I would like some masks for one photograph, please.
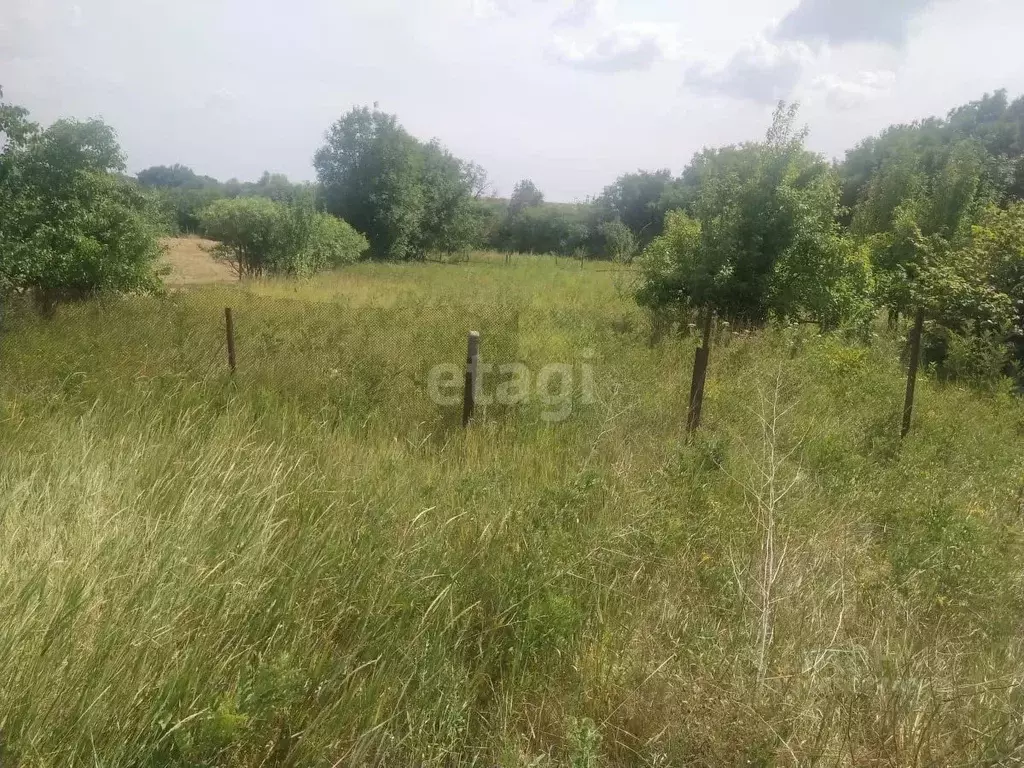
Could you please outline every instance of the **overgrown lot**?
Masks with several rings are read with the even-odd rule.
[[[877,334],[868,345],[818,335],[808,327],[777,328],[751,335],[720,331],[712,355],[703,430],[689,443],[683,434],[695,338],[671,333],[652,346],[647,319],[625,293],[629,275],[606,265],[479,256],[468,266],[360,264],[310,282],[279,281],[61,307],[54,318],[14,317],[0,344],[0,759],[4,765],[504,765],[1005,765],[1023,759],[1024,409],[1006,392],[921,382],[913,433],[898,440],[904,381],[901,332]],[[558,424],[542,420],[543,403],[485,408],[467,433],[458,428],[458,409],[431,403],[424,380],[431,364],[462,361],[469,329],[482,331],[484,360],[593,365],[596,397]],[[235,308],[240,369],[233,379],[225,369],[222,312]]]

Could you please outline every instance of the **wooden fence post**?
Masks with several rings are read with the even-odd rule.
[[[480,333],[476,331],[470,331],[468,337],[466,373],[465,371],[464,402],[462,424],[465,429],[472,419],[475,405],[475,398],[478,381],[478,370]]]
[[[915,322],[910,340],[910,358],[901,432],[901,439],[906,437],[910,430],[914,402],[917,374],[920,363],[921,346],[924,318],[924,309],[919,307],[915,318]]]
[[[230,370],[233,375],[236,371],[236,357],[234,331],[233,317],[231,308],[225,308],[226,334],[227,341],[228,361]]]
[[[695,359],[691,385],[690,398],[687,421],[687,433],[693,433],[698,429],[700,424],[705,386],[713,322],[713,312],[709,307],[705,316],[702,337],[702,346],[697,349]]]

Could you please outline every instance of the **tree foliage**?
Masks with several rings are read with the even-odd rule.
[[[865,256],[843,233],[838,223],[839,187],[837,176],[823,159],[804,150],[805,132],[794,129],[796,109],[779,106],[765,141],[740,147],[726,153],[729,163],[705,163],[708,154],[699,155],[700,172],[690,177],[699,179],[691,213],[670,213],[666,232],[650,243],[644,258],[644,279],[638,294],[640,302],[656,310],[672,307],[682,310],[711,309],[723,317],[760,324],[771,318],[814,320],[828,326],[863,315],[869,276]]]
[[[395,117],[375,109],[356,108],[337,121],[328,131],[325,144],[316,154],[314,160],[326,210],[350,222],[368,237],[374,255],[381,258],[402,259],[422,258],[430,251],[452,252],[470,246],[474,232],[474,208],[471,202],[486,189],[486,178],[479,166],[458,159],[437,142],[422,143],[402,128]]]
[[[674,199],[669,193],[674,183],[670,169],[665,169],[652,172],[642,170],[622,175],[611,185],[605,188],[602,194],[595,202],[598,217],[605,222],[620,221],[632,234],[637,244],[644,246],[661,233],[666,212]]]
[[[113,129],[99,121],[60,120],[44,130],[28,120],[27,110],[0,102],[0,134],[3,138],[0,163],[0,291],[31,292],[46,308],[58,301],[102,293],[152,290],[158,285],[154,269],[160,250],[156,235],[154,212],[143,193],[120,175],[125,163]]]
[[[1008,242],[1008,232],[996,206],[1020,193],[1013,180],[1024,149],[1021,140],[1023,100],[1010,105],[1003,91],[952,111],[947,120],[931,119],[908,126],[897,126],[853,149],[843,167],[847,196],[856,200],[852,213],[852,231],[869,249],[876,279],[876,303],[889,310],[890,318],[924,309],[927,317],[924,359],[945,374],[987,379],[1003,370],[1012,351],[1017,356],[1018,322],[1012,284],[994,279],[1000,260],[993,257],[994,241]],[[982,218],[989,226],[976,226]]]
[[[991,205],[981,212],[966,242],[930,260],[921,281],[920,298],[931,319],[926,357],[944,372],[962,377],[985,379],[1006,372],[1012,362],[1020,371],[1024,362],[1024,203],[1017,202],[1004,209]]]
[[[848,152],[840,170],[843,186],[843,203],[850,211],[862,201],[880,168],[899,158],[904,163],[912,161],[920,173],[931,179],[946,165],[955,146],[965,140],[975,142],[983,152],[985,159],[985,184],[994,189],[1001,201],[1024,198],[1024,96],[1011,103],[1004,89],[950,111],[945,119],[935,117],[891,127],[878,136],[866,139]]]
[[[154,194],[162,212],[166,228],[173,234],[194,234],[200,231],[200,213],[213,202],[220,199],[253,196],[263,197],[280,202],[290,202],[314,193],[311,185],[291,182],[285,175],[266,172],[255,182],[243,182],[233,179],[223,183],[209,176],[200,176],[187,166],[177,164],[170,166],[155,166],[139,172],[137,178],[139,185]]]
[[[544,196],[531,179],[524,179],[516,184],[508,204],[508,213],[510,217],[516,217],[531,208],[540,207],[544,202]]]
[[[201,213],[201,222],[203,234],[220,241],[220,255],[231,263],[239,277],[257,278],[269,275],[302,276],[355,261],[368,247],[367,241],[348,224],[328,214],[315,211],[310,201],[302,200],[291,203],[276,202],[262,196],[217,200]]]

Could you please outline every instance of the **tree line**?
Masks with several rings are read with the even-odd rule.
[[[697,313],[756,326],[772,318],[865,330],[881,308],[895,325],[903,317],[925,311],[929,322],[925,357],[953,374],[994,370],[1024,360],[1024,270],[1021,259],[1024,229],[1024,97],[1011,103],[1004,90],[952,110],[947,116],[898,125],[860,143],[836,163],[808,150],[795,107],[780,106],[763,140],[699,151],[677,177],[666,169],[623,174],[594,198],[581,203],[550,203],[531,180],[520,180],[507,200],[492,197],[486,173],[478,164],[456,157],[438,141],[423,142],[378,108],[354,108],[330,127],[313,160],[317,181],[300,184],[267,172],[257,182],[219,181],[180,165],[152,167],[129,178],[113,130],[99,121],[62,120],[45,129],[30,121],[26,110],[0,101],[0,292],[31,292],[46,303],[107,291],[139,291],[154,288],[159,233],[197,232],[216,238],[240,275],[305,274],[361,258],[412,260],[482,248],[635,261],[641,278],[636,298],[664,324],[691,322]]]
[[[832,164],[805,148],[806,131],[795,128],[796,109],[779,107],[764,141],[700,153],[684,173],[681,205],[665,215],[662,232],[644,251],[639,301],[668,320],[712,314],[727,321],[760,325],[770,319],[816,322],[826,328],[842,326],[868,333],[879,308],[887,313],[894,327],[901,317],[920,316],[924,323],[924,360],[943,375],[986,380],[1020,371],[1024,353],[1024,206],[1020,199],[1024,177],[1024,98],[1010,103],[1003,91],[952,111],[946,120],[933,119],[894,127],[852,149],[843,163]]]

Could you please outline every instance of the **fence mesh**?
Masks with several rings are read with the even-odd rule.
[[[455,296],[379,291],[369,298],[353,290],[341,295],[309,297],[297,286],[270,284],[250,290],[231,286],[172,291],[162,296],[132,297],[61,305],[53,316],[42,316],[25,302],[8,305],[0,339],[0,386],[40,396],[88,403],[100,397],[137,397],[140,390],[165,396],[191,389],[209,391],[227,386],[249,393],[256,400],[286,402],[300,411],[331,419],[378,420],[399,419],[405,424],[457,424],[461,418],[461,386],[469,331],[481,333],[481,361],[491,366],[482,405],[488,419],[530,418],[530,408],[494,397],[499,366],[516,363],[525,366],[534,378],[546,364],[568,366],[574,379],[565,395],[581,400],[579,367],[591,358],[596,335],[607,330],[606,318],[596,318],[579,306],[548,306],[527,293],[507,293],[499,287]],[[236,372],[229,370],[225,308],[232,309]],[[535,403],[535,417],[545,404]]]

